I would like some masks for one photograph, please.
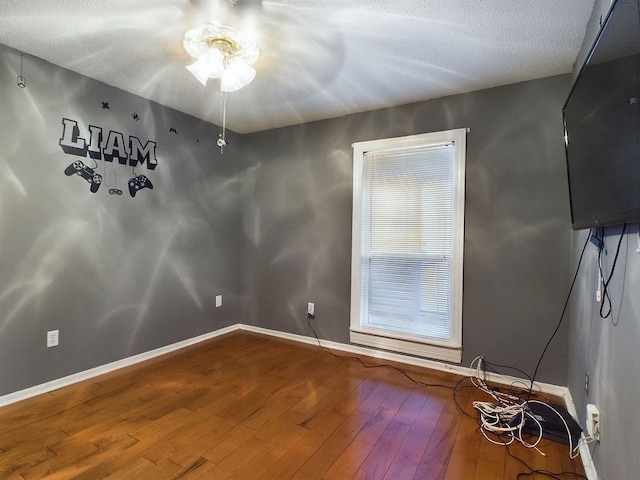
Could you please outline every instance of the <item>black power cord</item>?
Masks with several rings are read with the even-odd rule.
[[[319,336],[311,323],[311,319],[315,319],[315,315],[307,314],[307,323],[315,338],[320,348],[327,351],[333,356],[337,358],[346,358],[358,361],[363,367],[368,369],[379,368],[388,368],[396,371],[400,373],[416,385],[426,387],[435,387],[449,389],[454,392],[460,382],[455,386],[433,383],[429,383],[423,382],[412,377],[402,369],[394,365],[384,363],[371,365],[367,364],[359,357],[351,355],[339,355],[335,353],[329,348],[322,345]]]
[[[550,345],[557,334],[561,326],[567,309],[569,304],[570,298],[576,282],[585,251],[591,236],[589,232],[581,252],[576,270],[568,292],[566,298],[563,308],[554,331],[547,342],[537,362],[531,381],[528,394],[528,398],[530,398],[533,390],[534,384],[539,368],[546,353]]]
[[[601,258],[604,247],[599,249],[598,258],[598,266],[600,277],[603,278],[603,283],[602,300],[599,311],[599,314],[602,319],[606,319],[611,315],[613,306],[611,300],[608,289],[610,283],[613,277],[615,270],[621,246],[626,230],[627,224],[625,223],[619,238],[610,274],[604,281],[604,276],[602,268]],[[605,300],[608,304],[608,310],[604,313],[605,304]]]
[[[511,452],[507,445],[506,450],[508,455],[518,461],[530,471],[517,474],[516,480],[526,477],[530,477],[534,475],[541,475],[557,480],[564,480],[568,477],[572,477],[576,479],[583,480],[590,480],[586,476],[578,473],[572,472],[559,472],[557,473],[539,469],[534,469],[523,460],[512,453]]]
[[[428,383],[415,379],[400,368],[394,365],[384,363],[371,365],[365,363],[360,357],[349,355],[338,355],[329,348],[322,345],[319,337],[311,322],[315,319],[315,315],[307,313],[307,323],[315,338],[318,344],[318,347],[326,351],[333,356],[337,358],[344,358],[356,360],[365,368],[369,369],[378,368],[389,368],[400,373],[416,385],[423,387],[434,387],[447,389],[452,391],[453,400],[456,407],[464,416],[478,420],[477,416],[469,414],[459,402],[457,396],[460,389],[465,388],[477,388],[473,385],[462,386],[463,382],[471,380],[471,377],[462,377],[454,386],[434,383]]]

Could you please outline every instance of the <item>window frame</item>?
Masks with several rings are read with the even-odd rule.
[[[462,355],[462,319],[465,191],[466,145],[467,128],[353,143],[353,198],[352,243],[350,335],[351,342],[376,348],[456,363],[460,363]],[[456,145],[454,150],[452,247],[451,338],[447,340],[378,328],[363,324],[361,317],[361,271],[362,245],[361,227],[363,203],[363,181],[365,152],[422,147],[452,142]]]

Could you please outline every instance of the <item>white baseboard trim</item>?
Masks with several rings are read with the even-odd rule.
[[[120,369],[176,351],[201,342],[238,330],[240,327],[238,323],[237,324],[182,341],[129,357],[110,363],[51,381],[22,390],[5,395],[0,397],[0,407],[14,403],[43,394],[86,380]]]
[[[474,369],[421,358],[330,341],[322,339],[318,342],[315,338],[301,335],[288,333],[244,324],[235,324],[224,328],[107,364],[2,396],[0,396],[0,407],[14,403],[108,373],[170,353],[234,331],[241,330],[270,336],[312,345],[318,345],[335,350],[417,366],[464,376],[475,375]],[[538,391],[563,398],[566,408],[574,418],[578,418],[574,403],[567,387],[540,382],[536,382],[535,387]],[[587,477],[591,480],[598,480],[594,464],[587,445],[582,445],[580,449],[580,454]],[[505,375],[487,373],[487,379],[498,384],[509,386],[516,384],[528,385],[527,380]]]
[[[580,455],[586,475],[589,480],[598,480],[598,477],[589,448],[587,444],[582,444],[579,448]],[[575,419],[579,419],[580,417],[577,413],[576,408],[569,390],[567,388],[567,393],[564,399],[567,410]],[[580,436],[583,441],[585,437],[584,433]]]

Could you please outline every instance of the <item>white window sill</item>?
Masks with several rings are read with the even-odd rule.
[[[462,357],[462,348],[458,346],[448,346],[425,342],[418,339],[411,339],[388,335],[383,332],[357,329],[352,328],[350,332],[350,341],[353,343],[390,351],[412,355],[427,358],[440,360],[460,364]]]

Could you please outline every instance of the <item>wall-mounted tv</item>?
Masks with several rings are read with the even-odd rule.
[[[636,0],[615,0],[593,47],[575,82],[563,109],[567,166],[573,230],[626,223],[640,222],[640,2]]]

